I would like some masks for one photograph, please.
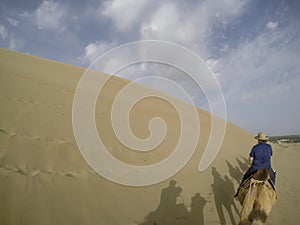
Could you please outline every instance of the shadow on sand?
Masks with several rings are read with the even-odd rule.
[[[232,178],[239,184],[244,174],[239,167],[235,165],[235,166],[231,164],[227,159],[226,161],[227,165],[229,169],[229,173]]]
[[[227,160],[226,161],[228,168],[229,173],[232,179],[233,178],[239,185],[241,181],[244,174],[248,169],[251,165],[249,161],[245,157],[241,156],[241,158],[236,158],[236,159],[238,166],[234,162],[233,164]]]
[[[236,158],[237,161],[241,170],[244,172],[246,172],[250,166],[250,164],[249,159],[248,161],[245,157],[241,156],[241,160],[238,158]]]
[[[237,224],[234,218],[233,212],[233,208],[237,214],[239,214],[238,210],[235,204],[233,196],[235,192],[234,185],[228,176],[226,174],[223,179],[220,174],[216,169],[215,167],[212,167],[212,173],[214,182],[212,185],[212,189],[214,196],[214,200],[220,222],[221,225],[225,225],[226,221],[223,209],[226,209],[228,213],[230,219],[230,223],[226,223],[229,224],[235,225]]]
[[[239,186],[245,172],[247,171],[250,166],[250,162],[245,157],[241,156],[240,158],[236,158],[236,162],[232,163],[227,160],[226,161],[226,162],[231,179],[227,176],[224,177],[224,180],[215,168],[213,168],[212,172],[214,179],[213,191],[215,195],[215,201],[217,209],[221,224],[226,224],[226,222],[224,216],[222,205],[227,209],[232,224],[236,224],[232,215],[232,207],[230,206],[233,206],[234,210],[239,214],[238,210],[235,204],[233,196],[235,192],[234,186],[231,180],[235,180]],[[214,186],[216,184],[218,188],[219,187],[223,185],[224,187],[222,191],[218,190],[219,189]],[[221,198],[224,201],[220,201]]]
[[[204,218],[203,209],[208,201],[197,192],[191,199],[191,206],[187,206],[183,203],[178,203],[180,199],[180,195],[183,190],[177,183],[175,180],[171,180],[167,188],[162,189],[160,198],[160,202],[157,208],[149,213],[144,219],[144,222],[138,225],[204,225]],[[232,180],[235,180],[239,184],[244,173],[250,166],[246,158],[242,157],[240,159],[236,158],[237,163],[232,163],[226,160],[227,165],[229,169],[230,179],[226,174],[223,178],[220,173],[212,166],[212,173],[213,179],[212,190],[214,197],[214,201],[219,219],[221,225],[229,224],[236,225],[237,223],[235,220],[234,216],[239,215],[239,211],[234,201],[235,188]],[[224,213],[224,208],[227,212],[231,221],[227,221]],[[190,210],[187,209],[190,207]]]
[[[204,219],[203,210],[205,205],[207,201],[197,192],[191,199],[191,208],[190,213],[187,209],[187,206],[182,203],[177,203],[177,199],[179,198],[181,193],[183,189],[179,186],[176,185],[176,180],[171,180],[168,187],[164,188],[161,192],[160,202],[156,210],[151,212],[146,216],[144,221],[141,225],[204,225]]]

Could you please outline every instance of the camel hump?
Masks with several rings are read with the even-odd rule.
[[[259,169],[253,176],[253,179],[261,181],[267,181],[270,177],[270,169],[268,168],[261,168],[263,169]]]

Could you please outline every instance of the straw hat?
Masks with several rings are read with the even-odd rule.
[[[267,136],[266,135],[264,132],[259,132],[257,136],[255,136],[255,139],[265,141],[269,140],[269,137]]]

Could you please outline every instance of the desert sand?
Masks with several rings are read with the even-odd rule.
[[[119,184],[109,181],[95,172],[84,159],[79,150],[74,137],[72,125],[72,104],[77,85],[86,68],[69,65],[8,50],[0,49],[0,224],[7,225],[19,224],[40,225],[96,225],[165,225],[238,224],[240,205],[233,197],[235,191],[244,172],[249,166],[247,159],[250,149],[255,143],[254,135],[228,122],[225,136],[219,153],[209,168],[202,172],[198,172],[198,165],[208,140],[211,126],[209,113],[198,108],[201,131],[196,150],[191,159],[182,170],[167,180],[150,186],[134,187]],[[130,150],[119,142],[113,131],[110,119],[110,109],[115,96],[121,88],[130,82],[113,76],[106,85],[98,98],[95,117],[98,133],[105,145],[112,155],[122,161],[136,165],[150,165],[163,159],[171,153],[178,140],[180,127],[178,116],[166,101],[155,98],[149,98],[142,101],[134,107],[130,115],[130,123],[136,136],[146,138],[149,133],[147,125],[152,116],[161,116],[169,128],[164,142],[153,151],[145,153]],[[300,144],[272,144],[274,152],[272,161],[277,173],[277,187],[279,199],[272,211],[268,221],[274,225],[291,224],[299,224],[300,216],[298,171],[300,171]],[[144,87],[140,88],[141,92],[148,90]],[[175,99],[180,104],[187,104]]]

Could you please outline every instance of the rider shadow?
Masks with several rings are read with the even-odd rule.
[[[233,183],[227,175],[223,178],[222,178],[220,174],[216,169],[215,167],[212,167],[212,173],[214,182],[212,185],[212,190],[214,194],[214,199],[217,212],[220,222],[221,225],[225,225],[226,223],[225,215],[223,209],[224,207],[227,211],[230,219],[230,221],[232,225],[236,225],[236,224],[233,213],[232,206],[237,214],[239,213],[234,201],[233,194],[234,196],[235,191]]]
[[[191,202],[191,209],[189,217],[189,223],[187,224],[196,225],[204,225],[204,217],[203,210],[205,205],[207,201],[198,193],[196,193],[195,196],[192,197]]]
[[[226,161],[227,165],[229,169],[229,173],[232,178],[236,180],[238,184],[239,184],[243,176],[243,172],[241,170],[238,166],[233,166],[227,159]]]
[[[183,189],[179,186],[176,186],[176,181],[172,180],[169,184],[169,187],[163,189],[161,192],[160,202],[156,210],[149,213],[145,218],[144,222],[139,225],[158,225],[162,224],[169,225],[187,225],[185,224],[194,225],[204,225],[203,218],[203,209],[207,201],[202,197],[201,197],[199,193],[192,197],[191,211],[189,213],[186,207],[183,203],[177,203],[177,199],[180,195]]]
[[[242,156],[241,158],[243,159],[243,163],[239,158],[236,158],[237,161],[241,170],[244,172],[246,172],[250,166],[250,164],[249,160],[248,160],[244,157]]]

